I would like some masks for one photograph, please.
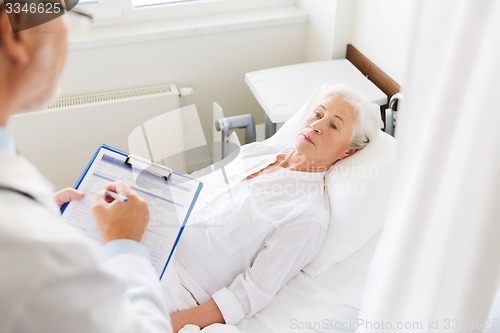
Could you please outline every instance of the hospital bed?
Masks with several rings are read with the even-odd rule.
[[[254,317],[244,320],[234,327],[227,325],[223,328],[218,324],[206,329],[202,332],[277,332],[348,332],[353,331],[361,301],[370,261],[382,226],[389,199],[396,144],[394,138],[381,131],[365,148],[349,158],[338,162],[328,172],[327,177],[328,189],[332,211],[326,242],[318,256],[282,289],[271,304]],[[295,141],[295,135],[305,112],[309,111],[314,97],[313,95],[300,111],[282,126],[268,141],[291,147]],[[185,332],[196,332],[196,328],[186,328]]]
[[[375,250],[386,212],[389,205],[391,183],[395,159],[396,143],[392,135],[395,129],[395,111],[401,95],[396,95],[400,89],[399,85],[389,77],[353,46],[349,44],[346,57],[365,75],[390,97],[390,103],[382,108],[381,116],[386,124],[385,132],[381,131],[365,148],[349,158],[339,162],[328,171],[327,180],[332,210],[327,238],[319,255],[281,290],[270,305],[252,318],[245,319],[236,326],[226,325],[213,325],[201,330],[206,333],[215,332],[247,333],[326,332],[353,332],[356,328],[358,311],[361,305],[364,288],[372,256]],[[295,134],[302,118],[319,92],[315,92],[298,112],[281,127],[268,141],[291,147],[294,143]],[[198,327],[186,326],[183,333],[198,332]]]
[[[356,329],[358,311],[361,305],[364,288],[372,256],[375,250],[390,199],[391,180],[394,169],[396,143],[394,138],[381,130],[375,138],[363,149],[347,159],[339,161],[327,173],[326,178],[331,207],[330,222],[326,240],[318,256],[285,286],[269,305],[252,318],[243,319],[237,326],[214,324],[201,331],[207,333],[213,332],[250,333],[323,332],[352,332]],[[305,114],[310,110],[315,98],[322,92],[320,87],[310,97],[298,112],[281,127],[267,142],[293,147],[295,141],[295,136]],[[214,130],[213,137],[220,137],[222,142],[237,142],[233,133],[232,138],[225,133],[222,137]],[[397,104],[397,100],[391,99],[388,121],[393,121],[393,110]],[[199,328],[188,324],[181,333],[200,332]],[[359,62],[366,67],[366,60],[358,53],[352,63]],[[214,104],[214,115],[222,116],[222,110]],[[399,86],[392,86],[383,88],[390,91],[399,90]],[[394,123],[385,127],[394,130]]]

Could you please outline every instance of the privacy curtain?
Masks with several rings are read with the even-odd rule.
[[[422,332],[481,332],[489,328],[489,332],[500,332],[500,313],[494,313],[487,319],[499,282],[500,254],[500,0],[417,0],[415,4],[415,29],[412,37],[407,82],[403,91],[405,98],[399,109],[396,137],[399,141],[397,170],[390,211],[371,269],[365,296],[357,324],[359,332],[417,331]]]

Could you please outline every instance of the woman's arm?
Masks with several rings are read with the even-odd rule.
[[[212,300],[208,302],[193,308],[177,312],[171,314],[170,318],[174,333],[176,333],[187,324],[193,324],[203,328],[209,325],[216,323],[225,323],[222,314],[219,309],[216,303]]]
[[[270,303],[278,291],[318,254],[326,235],[327,224],[325,210],[318,205],[307,203],[307,212],[301,212],[287,216],[288,222],[277,226],[264,242],[252,261],[240,274],[234,277],[232,282],[211,295],[212,300],[197,307],[171,314],[171,319],[174,331],[178,331],[187,324],[193,324],[203,327],[215,323],[237,324],[243,318],[252,316]]]
[[[223,288],[212,295],[212,299],[214,300],[223,316],[225,323],[234,325],[244,318],[253,316],[269,304],[281,288],[318,254],[326,235],[326,226],[320,222],[316,222],[304,216],[305,221],[292,224],[279,229],[266,240],[264,246],[248,269],[236,277],[229,287]]]

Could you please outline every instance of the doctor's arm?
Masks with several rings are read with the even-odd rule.
[[[105,265],[109,272],[118,277],[127,284],[126,293],[136,313],[144,320],[140,320],[141,332],[171,332],[168,314],[159,290],[158,276],[150,262],[149,254],[143,245],[139,243],[149,222],[149,210],[145,201],[141,198],[126,184],[121,181],[107,185],[106,190],[128,197],[126,202],[115,200],[107,195],[106,191],[102,191],[93,198],[92,211],[104,242],[103,250],[107,260]]]
[[[54,214],[37,203],[33,203],[31,209],[24,209],[17,213],[15,218],[22,223],[36,216],[42,226],[36,236],[12,243],[12,253],[16,254],[7,258],[5,264],[17,269],[8,270],[12,280],[20,282],[9,287],[12,302],[5,320],[0,322],[0,331],[18,332],[87,333],[172,333],[166,306],[162,297],[158,275],[149,260],[147,250],[133,239],[139,239],[147,223],[147,207],[134,193],[128,193],[130,202],[112,202],[102,194],[96,199],[94,208],[107,243],[101,249],[91,240],[76,232],[70,227],[60,223],[54,223]],[[135,221],[140,226],[136,228],[127,228]],[[106,261],[102,260],[102,252],[108,256]],[[127,246],[117,246],[123,241]],[[112,226],[116,224],[121,224],[116,229]]]

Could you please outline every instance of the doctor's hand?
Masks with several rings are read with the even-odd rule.
[[[73,200],[79,200],[83,199],[85,195],[84,193],[72,188],[65,188],[53,194],[54,199],[59,207],[61,209],[62,205]]]
[[[128,198],[126,202],[110,197],[104,190],[96,194],[93,199],[92,206],[92,212],[95,218],[104,243],[114,240],[121,239],[128,239],[136,241],[140,241],[143,235],[149,221],[149,210],[146,202],[135,193],[128,184],[121,182],[115,182],[107,186],[105,190],[113,192]]]

